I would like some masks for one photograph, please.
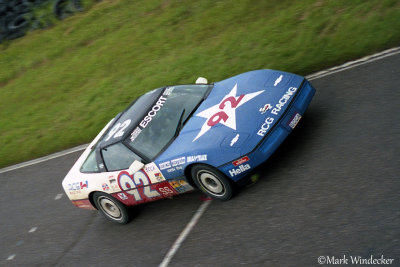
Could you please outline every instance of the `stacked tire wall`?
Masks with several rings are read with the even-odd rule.
[[[46,28],[52,25],[52,21],[48,19],[50,15],[59,20],[61,20],[76,12],[82,11],[83,7],[81,1],[83,0],[0,0],[0,43],[5,40],[12,40],[24,36],[28,31],[33,30]],[[52,14],[37,16],[35,10],[44,9],[52,10],[47,12]]]

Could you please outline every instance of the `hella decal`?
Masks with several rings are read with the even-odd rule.
[[[244,164],[246,165],[241,165],[237,168],[229,170],[229,173],[231,177],[237,176],[238,175],[242,173],[251,169],[251,166],[248,164]]]

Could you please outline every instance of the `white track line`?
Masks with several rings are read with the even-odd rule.
[[[339,72],[359,66],[368,63],[390,56],[400,53],[400,47],[396,47],[391,49],[390,49],[368,56],[364,57],[360,59],[348,62],[336,67],[314,73],[306,76],[307,80],[313,80]],[[29,161],[7,167],[0,169],[0,174],[39,163],[70,154],[76,152],[83,150],[89,145],[87,144],[76,147],[55,153],[44,157]]]
[[[333,74],[342,71],[356,67],[360,66],[361,65],[379,60],[389,56],[392,56],[397,54],[400,53],[400,47],[396,47],[391,49],[390,49],[371,55],[352,61],[350,61],[339,66],[320,71],[313,74],[308,75],[305,77],[309,80],[312,80]]]
[[[199,208],[185,228],[181,233],[171,248],[168,252],[159,266],[160,267],[167,267],[169,263],[181,245],[193,228],[197,223],[200,218],[209,205],[211,204],[212,200],[205,200],[207,201],[203,202]]]
[[[22,168],[32,165],[47,161],[53,159],[70,154],[76,152],[80,151],[85,149],[89,144],[85,144],[80,146],[69,149],[62,151],[43,157],[32,160],[18,164],[7,167],[0,169],[0,174],[3,173]]]

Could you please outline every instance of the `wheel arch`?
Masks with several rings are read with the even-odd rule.
[[[199,163],[192,163],[188,165],[184,170],[184,174],[188,183],[192,186],[192,187],[197,188],[197,185],[194,183],[193,178],[191,174],[191,169],[197,164]]]
[[[90,191],[88,198],[91,204],[94,208],[98,210],[98,209],[94,202],[94,194],[97,192],[102,192],[100,191],[92,191],[91,193]]]

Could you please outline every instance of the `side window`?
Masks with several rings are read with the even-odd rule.
[[[106,167],[108,171],[115,171],[119,170],[128,169],[134,160],[138,160],[141,161],[141,158],[124,145],[125,144],[119,143],[117,143],[102,149],[101,151]]]
[[[84,173],[88,173],[99,172],[98,165],[97,167],[96,154],[94,149],[89,155],[81,167],[80,171]]]

